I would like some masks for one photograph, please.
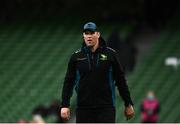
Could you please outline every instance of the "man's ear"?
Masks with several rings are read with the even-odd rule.
[[[100,37],[100,32],[97,32],[98,37]]]

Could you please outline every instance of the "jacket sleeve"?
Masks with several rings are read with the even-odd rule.
[[[113,59],[113,70],[115,81],[115,85],[117,86],[119,93],[122,98],[126,107],[127,106],[130,104],[133,105],[133,102],[132,102],[129,90],[127,83],[127,80],[126,80],[124,72],[117,56],[117,54],[118,53],[114,52]]]
[[[61,107],[69,107],[70,105],[70,99],[73,93],[73,89],[75,84],[76,70],[76,64],[74,54],[73,54],[70,59],[68,65],[67,71],[65,76],[62,92],[62,100]]]

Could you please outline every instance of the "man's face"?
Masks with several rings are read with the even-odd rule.
[[[100,33],[98,32],[87,31],[83,32],[83,37],[86,44],[86,45],[91,47],[95,46],[98,42],[99,36],[100,38]]]

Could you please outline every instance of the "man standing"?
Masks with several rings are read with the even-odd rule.
[[[70,108],[69,110],[70,102],[70,98],[72,95],[74,86],[77,93],[77,98],[76,121],[78,123],[115,123],[115,86],[117,86],[119,92],[124,102],[125,108],[125,115],[127,119],[131,119],[134,115],[133,103],[131,99],[124,73],[119,62],[117,58],[116,52],[112,49],[106,46],[106,43],[100,35],[100,33],[97,29],[96,23],[89,22],[84,25],[83,32],[83,36],[84,40],[80,49],[73,53],[69,61],[62,92],[62,100],[60,116],[65,120],[69,120],[70,116]]]

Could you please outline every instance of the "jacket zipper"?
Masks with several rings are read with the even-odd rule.
[[[87,56],[88,60],[89,70],[91,70],[91,66],[90,57],[88,53]]]
[[[97,57],[95,61],[95,55],[93,53],[91,57],[88,53],[87,55],[88,60],[89,70],[92,70],[92,67],[95,67],[93,66],[97,67],[99,63],[99,54],[97,54]]]
[[[99,52],[97,55],[96,68],[98,66],[99,62]]]

